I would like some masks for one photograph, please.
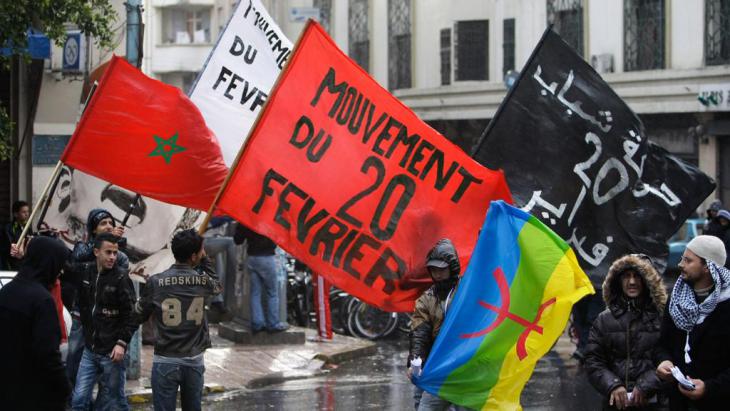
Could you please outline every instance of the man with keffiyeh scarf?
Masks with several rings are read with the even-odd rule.
[[[659,365],[656,372],[659,378],[669,383],[670,410],[714,410],[727,409],[730,405],[730,272],[725,268],[726,254],[723,242],[715,237],[703,235],[695,238],[688,244],[680,263],[681,275],[675,284],[669,300],[662,324],[660,343]],[[695,390],[684,389],[673,379],[671,371],[673,366],[678,367],[684,375],[694,383]]]

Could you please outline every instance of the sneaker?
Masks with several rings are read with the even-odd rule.
[[[289,329],[289,325],[287,324],[278,324],[277,326],[270,328],[267,330],[271,333],[276,333],[285,331]]]

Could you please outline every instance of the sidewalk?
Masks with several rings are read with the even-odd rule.
[[[335,334],[331,342],[310,342],[310,338],[316,336],[316,330],[292,327],[298,331],[305,331],[308,341],[302,345],[238,345],[230,341],[218,337],[218,325],[210,324],[210,333],[213,347],[205,352],[205,382],[204,395],[210,393],[218,393],[241,388],[255,388],[267,385],[280,383],[284,381],[312,377],[323,373],[322,367],[327,363],[337,363],[354,358],[372,354],[377,349],[374,342]],[[141,378],[136,381],[126,381],[126,392],[130,405],[148,403],[152,400],[150,382],[153,350],[153,346],[143,346],[141,357]]]

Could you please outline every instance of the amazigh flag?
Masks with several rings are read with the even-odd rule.
[[[565,328],[573,304],[586,295],[594,292],[589,280],[578,264],[572,249],[552,231],[530,214],[499,201],[491,204],[483,228],[468,266],[459,284],[435,343],[425,363],[422,375],[416,379],[416,384],[425,390],[453,403],[476,409],[518,410],[520,395],[537,362],[551,347]]]
[[[208,209],[227,173],[216,137],[207,127],[199,111],[180,90],[148,77],[119,57],[114,56],[64,152],[61,160],[67,165],[147,197],[168,203],[203,210]]]
[[[554,32],[548,28],[524,67],[521,76],[506,97],[478,145],[473,157],[485,166],[504,170],[515,204],[539,218],[572,246],[581,263],[596,284],[600,284],[612,261],[625,254],[639,252],[650,255],[659,263],[667,254],[667,240],[714,189],[713,181],[694,166],[683,161],[650,141],[641,120],[601,77]]]
[[[432,282],[425,268],[425,254],[439,238],[450,237],[466,265],[477,238],[478,231],[491,200],[511,198],[502,173],[484,168],[446,138],[435,131],[381,86],[339,49],[319,25],[310,20],[294,52],[253,129],[220,199],[219,209],[258,233],[266,236],[339,288],[369,303],[390,311],[412,311],[415,300]]]

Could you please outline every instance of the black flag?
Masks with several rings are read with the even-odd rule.
[[[505,99],[474,149],[473,158],[490,168],[503,169],[516,205],[531,213],[550,227],[573,247],[584,269],[595,284],[600,284],[612,261],[627,253],[643,253],[652,257],[660,267],[666,264],[667,240],[714,189],[714,181],[700,171],[647,140],[642,122],[602,78],[553,31],[548,29],[523,69],[520,77]]]

